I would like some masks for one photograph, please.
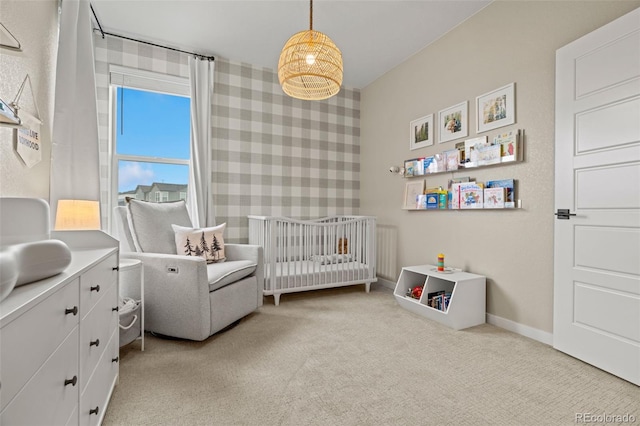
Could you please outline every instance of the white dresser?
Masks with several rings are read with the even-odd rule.
[[[118,376],[119,369],[118,296],[118,241],[99,231],[62,231],[52,233],[51,238],[65,241],[72,251],[72,262],[62,274],[16,288],[0,305],[0,425],[93,425],[101,423]]]

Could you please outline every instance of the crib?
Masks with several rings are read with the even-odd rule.
[[[376,281],[376,218],[366,216],[335,216],[311,220],[299,220],[283,217],[249,216],[249,244],[261,245],[264,250],[264,294],[274,296],[275,306],[279,305],[280,294],[360,284],[364,283],[366,292],[369,293],[371,283]]]

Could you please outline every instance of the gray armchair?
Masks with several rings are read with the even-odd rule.
[[[262,305],[263,259],[262,246],[225,243],[226,262],[207,264],[202,257],[175,254],[175,244],[166,240],[173,235],[171,224],[181,221],[169,212],[164,218],[161,210],[142,218],[150,222],[146,237],[138,234],[146,232],[135,226],[128,207],[116,207],[114,214],[122,258],[141,259],[144,270],[145,312],[145,329],[159,334],[191,340],[201,341],[244,317]],[[135,239],[147,238],[152,234],[160,242],[146,245],[153,248],[173,247],[173,253],[157,253],[141,250],[144,246]],[[161,209],[166,206],[145,203],[144,209]],[[183,221],[182,226],[191,226]],[[140,223],[141,217],[134,218]]]

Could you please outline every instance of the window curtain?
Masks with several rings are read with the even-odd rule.
[[[209,227],[216,225],[213,201],[212,186],[211,108],[213,91],[214,62],[209,60],[189,57],[191,100],[191,162],[187,202],[194,227]]]
[[[51,162],[50,198],[52,221],[54,223],[58,200],[63,199],[90,200],[97,201],[100,197],[98,124],[92,28],[89,2],[85,0],[66,0],[62,2],[56,71],[54,116],[52,138]]]

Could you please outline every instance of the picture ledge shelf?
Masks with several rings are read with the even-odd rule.
[[[483,164],[479,165],[475,163],[467,163],[464,165],[460,165],[458,169],[438,171],[439,172],[431,172],[420,175],[402,176],[409,179],[414,178],[424,178],[428,176],[449,173],[453,174],[457,172],[464,172],[470,170],[488,168],[515,164],[524,162],[522,161],[524,160],[515,158],[508,160],[494,163],[490,164]]]
[[[438,212],[436,211],[445,212],[458,212],[479,211],[483,211],[487,212],[492,211],[507,211],[522,210],[521,201],[519,198],[516,202],[516,207],[494,208],[467,208],[457,209],[425,208],[402,208],[402,210],[409,211],[419,211]]]

